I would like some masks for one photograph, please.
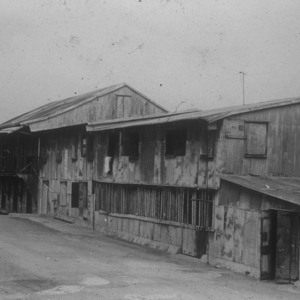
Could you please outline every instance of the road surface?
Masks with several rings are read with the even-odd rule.
[[[54,219],[35,216],[6,216],[0,215],[0,299],[115,299],[138,300],[163,300],[242,299],[300,299],[300,287],[289,285],[278,285],[272,282],[263,282],[222,269],[215,268],[202,263],[197,259],[181,255],[170,255],[115,239],[79,226],[62,222]]]

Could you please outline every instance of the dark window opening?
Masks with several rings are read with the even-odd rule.
[[[214,151],[215,145],[216,135],[216,131],[214,131],[210,130],[209,132],[208,130],[207,143],[207,157],[212,158],[214,157],[214,155],[215,149]]]
[[[132,158],[137,158],[139,154],[139,132],[135,131],[130,131],[128,132],[123,132],[122,135],[122,155],[124,156],[128,156]]]
[[[171,129],[173,130],[168,130],[166,133],[166,142],[165,155],[168,156],[184,156],[186,151],[186,146],[187,134],[186,129]]]
[[[85,136],[84,135],[81,139],[81,157],[86,157],[87,151],[87,137]]]
[[[79,183],[72,183],[72,192],[71,207],[74,208],[78,208],[79,206]]]
[[[87,148],[86,153],[87,151],[87,157],[88,161],[92,161],[93,159],[93,137],[92,135],[88,135],[87,140]]]
[[[113,167],[114,157],[117,156],[118,156],[119,146],[119,133],[117,132],[113,132],[108,135],[107,154],[105,160],[105,173],[108,174],[108,175],[113,173]]]
[[[6,210],[6,194],[2,186],[2,190],[1,205],[1,209]]]
[[[76,161],[78,157],[78,152],[77,154],[78,148],[78,140],[77,136],[73,139],[71,147],[71,157],[72,161]]]
[[[118,132],[113,132],[108,135],[108,143],[107,152],[107,156],[112,157],[114,157],[118,152],[119,139],[119,135]]]
[[[267,123],[253,123],[247,122],[246,124],[245,122],[246,138],[246,151],[245,155],[247,156],[254,157],[266,157],[267,153]]]

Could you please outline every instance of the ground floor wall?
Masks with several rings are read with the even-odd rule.
[[[39,198],[38,213],[44,215],[49,215],[64,218],[72,222],[78,219],[90,223],[92,219],[91,215],[93,211],[91,198],[92,198],[92,180],[59,180],[42,178],[39,182],[39,186],[38,190]]]
[[[17,175],[15,176],[4,176],[0,177],[0,211],[3,213],[37,213],[37,178],[33,175]]]
[[[207,237],[212,225],[213,203],[214,191],[185,187],[127,184],[111,182],[82,181],[42,179],[39,186],[39,213],[50,215],[63,220],[80,224],[137,243],[172,252],[178,252],[199,258],[206,254],[207,246]]]
[[[250,211],[241,207],[230,207],[221,205],[217,205],[215,209],[215,232],[209,236],[208,262],[213,265],[221,266],[258,278],[260,277],[260,214],[254,211]]]
[[[299,208],[298,206],[233,184],[221,182],[221,186],[219,191],[215,198],[214,226],[215,231],[209,235],[208,242],[208,262],[213,265],[223,266],[248,275],[263,279],[274,279],[277,281],[287,282],[299,279],[300,269],[300,225]],[[290,269],[289,274],[284,274],[283,270]],[[279,220],[283,224],[279,228]]]
[[[201,258],[206,253],[207,241],[207,231],[198,229],[194,227],[173,222],[169,222],[165,221],[142,217],[133,216],[133,215],[110,214],[100,211],[95,212],[94,228],[101,231],[120,238],[142,245],[172,253],[182,253],[187,255]]]

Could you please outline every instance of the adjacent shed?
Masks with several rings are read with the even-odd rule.
[[[215,231],[214,240],[210,241],[209,255],[211,263],[226,263],[232,268],[263,279],[274,279],[278,282],[283,283],[299,280],[300,258],[300,178],[254,176],[220,175],[221,181],[218,202],[215,212]]]

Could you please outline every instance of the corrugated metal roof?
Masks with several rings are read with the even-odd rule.
[[[271,177],[251,176],[229,175],[219,175],[220,179],[233,183],[238,185],[258,192],[263,194],[283,200],[295,204],[300,205],[300,178],[290,177]]]
[[[290,98],[286,99],[276,100],[270,101],[257,103],[239,106],[228,107],[217,109],[203,111],[197,110],[164,114],[147,116],[136,118],[119,119],[117,120],[98,123],[94,123],[88,124],[87,129],[89,131],[99,131],[130,127],[151,125],[182,121],[187,120],[201,119],[209,123],[212,123],[221,119],[232,116],[260,110],[284,106],[292,105],[300,103],[300,98]]]
[[[4,123],[0,125],[0,128],[3,128],[21,124],[27,124],[48,118],[65,112],[73,109],[97,98],[105,95],[126,86],[135,92],[139,94],[153,104],[165,111],[167,111],[164,108],[157,104],[141,93],[137,91],[125,83],[122,83],[108,87],[83,94],[65,99],[66,100],[55,101],[47,104],[31,111],[9,120]]]
[[[111,130],[119,128],[125,128],[138,126],[155,125],[171,122],[185,120],[193,118],[192,113],[198,113],[199,111],[188,111],[184,112],[181,112],[169,114],[168,113],[162,114],[153,114],[153,115],[134,118],[122,118],[115,120],[110,120],[104,121],[100,123],[88,124],[86,127],[88,131],[96,131]],[[196,118],[199,119],[198,115]]]
[[[15,127],[11,127],[5,128],[1,130],[0,129],[0,134],[9,134],[14,132],[22,128],[22,126],[13,126]]]

